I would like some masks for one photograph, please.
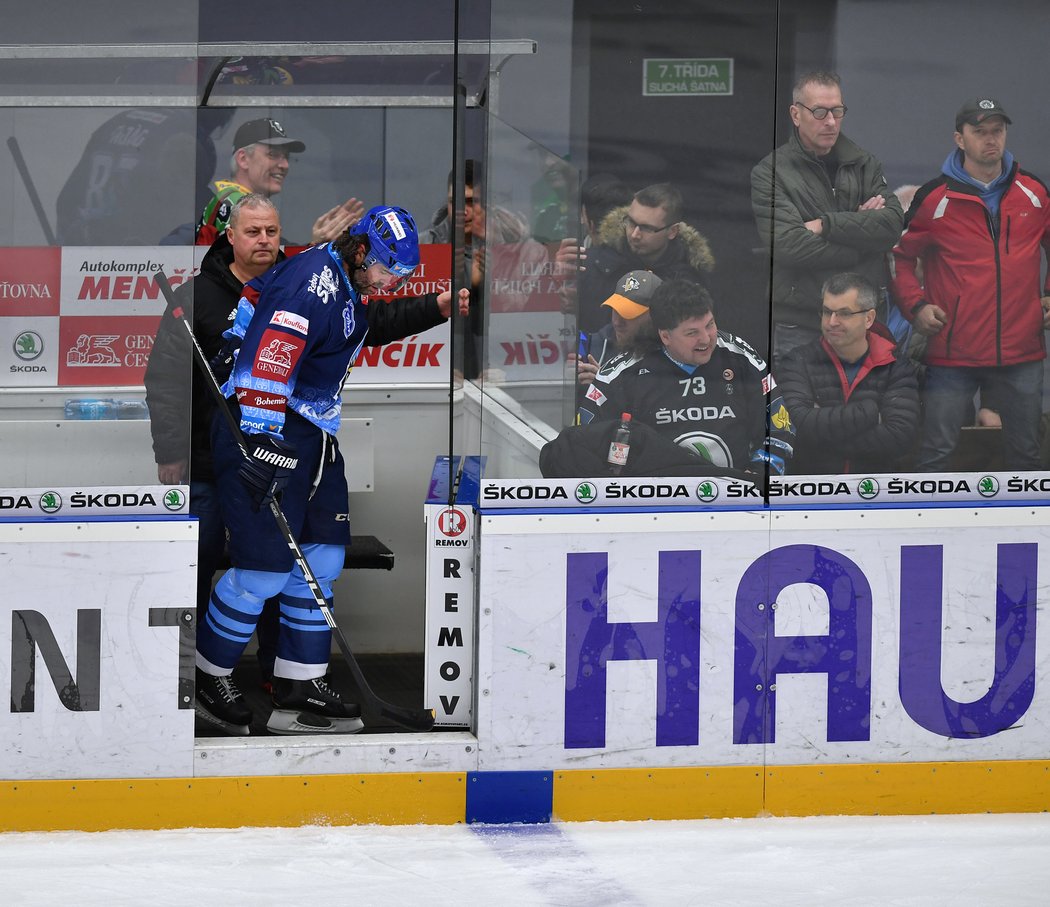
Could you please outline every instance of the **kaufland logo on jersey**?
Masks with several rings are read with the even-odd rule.
[[[284,311],[276,311],[271,319],[271,324],[290,329],[307,336],[309,325],[309,320],[297,314]]]

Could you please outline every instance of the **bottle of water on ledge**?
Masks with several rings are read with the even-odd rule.
[[[67,400],[64,409],[65,419],[78,420],[143,419],[148,418],[148,411],[144,401],[136,400],[118,400],[110,398],[84,398]]]

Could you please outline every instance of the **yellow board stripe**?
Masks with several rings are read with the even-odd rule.
[[[869,765],[798,766],[769,767],[766,771],[766,809],[771,815],[798,816],[821,814],[875,815],[880,814],[946,814],[1040,812],[1050,810],[1050,760],[934,763],[904,763]]]
[[[692,767],[688,768],[579,770],[554,772],[553,817],[564,821],[716,818],[722,817],[907,814],[1005,812],[1038,812],[1050,810],[1050,760],[1022,761],[773,766],[769,767]]]
[[[718,818],[759,814],[762,809],[762,767],[728,767],[578,770],[554,772],[553,818],[566,821],[604,821],[694,818]]]
[[[378,774],[182,779],[113,779],[0,782],[0,831],[100,830],[210,827],[382,824],[452,824],[464,821],[465,773]]]
[[[1037,812],[1050,810],[1050,760],[981,762],[707,767],[576,770],[553,772],[553,819],[561,821],[671,819],[776,816]],[[338,775],[179,779],[105,779],[0,782],[0,831],[100,830],[211,827],[379,824],[452,824],[465,821],[466,774],[435,772]]]

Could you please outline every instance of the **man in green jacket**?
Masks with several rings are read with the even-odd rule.
[[[840,78],[832,72],[804,73],[796,82],[789,111],[794,129],[788,141],[769,154],[751,171],[752,206],[765,251],[772,259],[770,298],[773,324],[773,361],[795,347],[820,337],[819,304],[823,282],[842,270],[860,273],[882,291],[889,284],[887,254],[901,236],[904,216],[899,202],[889,189],[879,161],[840,132],[847,107],[843,105]]]

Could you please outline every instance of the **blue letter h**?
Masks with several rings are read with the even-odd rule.
[[[606,665],[609,660],[655,660],[659,663],[656,711],[656,746],[697,745],[699,734],[700,586],[700,551],[687,551],[663,551],[659,553],[658,612],[656,621],[643,623],[609,623],[608,618],[608,553],[567,554],[566,619],[565,748],[604,748],[606,737]],[[640,716],[624,715],[624,720],[640,720]]]

